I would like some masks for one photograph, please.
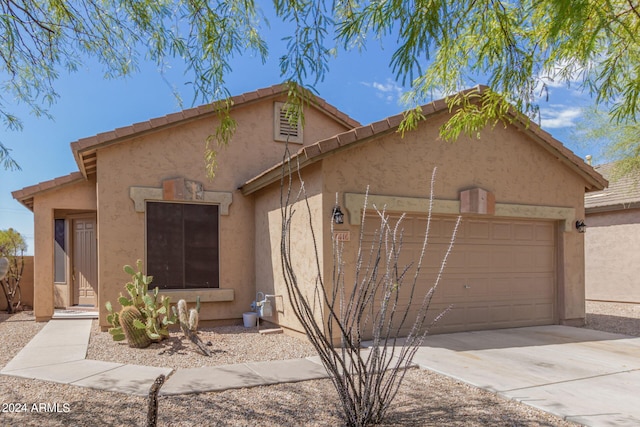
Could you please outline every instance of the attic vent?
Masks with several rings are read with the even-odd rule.
[[[297,123],[291,123],[287,114],[286,104],[283,102],[274,102],[274,139],[277,141],[288,141],[294,143],[303,143],[303,131],[299,119]]]

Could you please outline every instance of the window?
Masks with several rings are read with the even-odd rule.
[[[292,122],[288,116],[287,104],[281,102],[274,102],[274,139],[277,141],[286,141],[296,143],[303,143],[303,135],[302,133],[303,129],[299,120]]]
[[[162,289],[219,288],[218,211],[217,205],[152,202],[147,202],[146,216],[147,222],[147,274],[154,277],[152,287],[157,286]]]
[[[67,261],[65,239],[65,219],[55,219],[54,222],[54,282],[59,283],[66,283],[66,265]]]

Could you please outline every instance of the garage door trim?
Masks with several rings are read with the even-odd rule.
[[[394,196],[354,193],[344,193],[344,204],[347,211],[350,225],[361,225],[362,212],[366,198],[369,207],[375,205],[380,208],[384,206],[390,211],[413,213],[419,212],[427,213],[429,208],[429,198],[423,198]],[[575,219],[575,208],[518,204],[495,203],[495,215],[490,217],[502,217],[536,219],[564,221],[564,231],[569,232],[573,230],[573,223]],[[432,214],[460,214],[460,202],[456,200],[433,199]]]

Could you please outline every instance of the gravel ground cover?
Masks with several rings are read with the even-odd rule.
[[[335,392],[329,380],[316,380],[302,382],[182,396],[159,397],[158,426],[244,426],[252,424],[267,426],[330,426],[341,425]],[[384,426],[552,426],[565,427],[577,425],[546,413],[429,371],[412,369],[408,373]],[[2,376],[0,380],[0,405],[16,404],[25,405],[27,410],[15,412],[0,411],[0,426],[145,426],[147,402],[145,398],[41,381]],[[261,335],[241,327],[203,328],[201,335],[204,342],[211,341],[212,358],[201,357],[177,331],[169,340],[143,350],[133,350],[120,343],[114,343],[108,333],[100,332],[95,321],[88,354],[92,358],[118,362],[182,368],[303,357],[315,353],[305,340],[285,335]],[[631,304],[587,303],[587,328],[640,336],[640,307]],[[32,312],[23,312],[11,316],[0,312],[0,366],[4,366],[45,324],[34,322]]]
[[[208,327],[198,329],[198,334],[203,343],[212,343],[209,347],[213,357],[206,357],[200,354],[180,330],[171,331],[170,337],[159,343],[155,343],[144,349],[132,349],[124,342],[114,342],[108,333],[100,332],[98,321],[94,319],[87,357],[88,359],[101,360],[127,364],[133,364],[163,367],[170,367],[175,369],[222,365],[262,361],[303,358],[317,354],[311,344],[304,340],[284,334],[260,335],[255,328],[245,328],[240,325],[236,326]]]
[[[591,329],[607,332],[624,334],[633,336],[640,337],[640,304],[632,304],[604,302],[587,301],[586,306],[587,317],[585,327]]]

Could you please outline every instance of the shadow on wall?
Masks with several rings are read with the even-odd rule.
[[[20,284],[22,307],[26,306],[33,307],[34,301],[34,256],[24,256],[25,266],[24,264],[24,269]],[[0,292],[0,311],[6,311],[7,307],[7,302],[4,293]]]

